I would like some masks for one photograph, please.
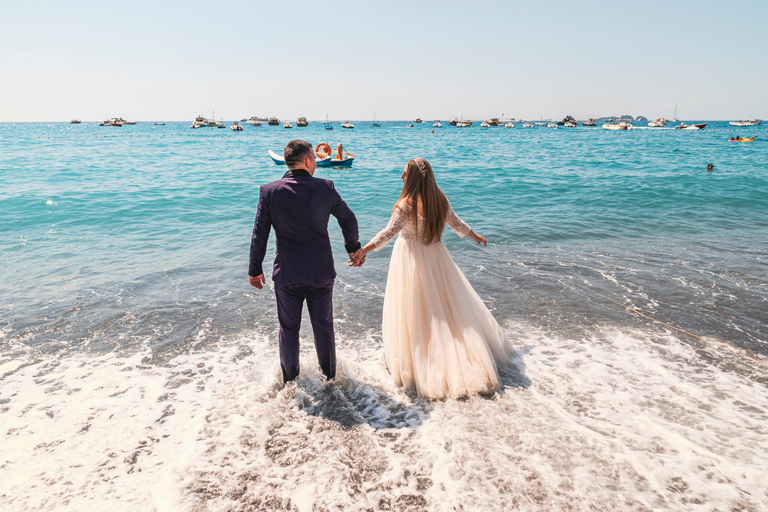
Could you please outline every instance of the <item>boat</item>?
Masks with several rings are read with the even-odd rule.
[[[316,159],[315,163],[317,167],[351,167],[354,161],[354,156],[345,155],[343,159],[338,159],[331,156],[321,159]],[[270,157],[276,165],[286,165],[283,156],[276,153],[271,148],[268,152]]]
[[[511,122],[508,122],[504,124],[505,129],[506,128],[515,128],[515,124]]]
[[[285,129],[292,129],[293,127],[293,125],[289,122],[291,121],[286,121],[283,126],[284,126]]]
[[[354,126],[351,122],[347,121],[341,124],[341,128],[352,129],[354,128]]]
[[[534,126],[533,124],[529,123],[524,123],[523,126],[525,128],[533,128]]]
[[[306,117],[299,117],[296,125],[298,127],[306,127],[308,126],[308,122]]]
[[[568,115],[561,121],[558,121],[557,124],[559,126],[564,126],[569,123],[575,126],[578,124],[578,121],[573,118],[572,116]]]
[[[612,123],[605,123],[602,127],[602,129],[617,131],[622,130],[631,130],[634,128],[632,124],[626,121],[617,120]]]
[[[546,125],[546,126],[552,128],[557,128],[557,123],[553,122],[551,122]]]
[[[98,126],[105,126],[122,127],[123,123],[121,118],[112,118],[110,119],[105,121],[99,124]]]
[[[371,126],[372,127],[381,127],[381,125],[380,124],[376,122],[375,116],[375,112],[373,118],[373,122]]]
[[[494,117],[487,121],[486,122],[491,126],[498,126],[499,124],[499,118]]]
[[[579,124],[575,121],[568,121],[562,126],[570,128],[577,127],[578,125]]]
[[[683,121],[679,126],[675,126],[675,129],[690,130],[700,130],[705,128],[707,124],[707,123],[696,124],[690,125],[686,125]]]
[[[222,121],[216,125],[218,129],[222,129],[226,128],[226,126],[222,119]]]
[[[485,121],[483,121],[480,126],[481,126],[481,128],[491,127],[492,126],[489,122]]]
[[[675,122],[679,122],[679,120],[677,117],[677,113],[679,101],[676,103],[675,111],[674,112],[672,121]]]
[[[152,124],[155,126],[165,126],[165,123],[158,123],[156,122]]]
[[[268,117],[268,125],[271,126],[275,126],[279,125],[279,121],[278,119],[274,117],[270,117],[269,119]]]
[[[456,125],[456,127],[464,128],[466,127],[470,127],[472,124],[472,122],[470,121],[459,121]]]
[[[758,138],[758,135],[754,135],[754,136],[746,138],[738,137],[740,136],[731,137],[728,142],[754,142],[755,139]]]
[[[70,122],[70,124],[80,124],[81,122],[81,120],[73,119]]]
[[[250,121],[249,124],[254,127],[258,127],[262,126],[261,122],[257,121],[253,120],[255,121]]]
[[[663,118],[654,118],[653,121],[649,122],[648,125],[650,127],[664,127],[668,123],[668,119],[661,117]]]
[[[442,126],[442,124],[438,121],[436,121],[432,126],[432,127],[437,128],[441,128]]]
[[[265,118],[261,118],[257,116],[253,116],[248,119],[244,119],[240,122],[250,122],[248,123],[256,122],[263,123],[261,122],[265,122],[269,121]]]
[[[588,120],[581,123],[583,126],[590,127],[595,127],[596,125],[596,123],[594,119],[590,117],[589,116]]]
[[[414,125],[410,123],[406,124],[406,127],[414,127]]]
[[[742,127],[753,126],[760,126],[762,122],[762,120],[756,119],[744,119],[746,120],[735,121],[728,123],[732,126]]]
[[[121,119],[120,119],[124,125],[135,125],[138,123],[135,121],[128,121]]]
[[[324,129],[327,130],[333,130],[333,126],[329,123],[328,119],[328,115],[326,113],[326,124],[324,125]]]
[[[414,121],[414,123],[422,123],[422,119],[420,118],[416,118]]]
[[[243,131],[243,126],[241,125],[237,122],[233,122],[233,124],[229,126],[232,131]]]

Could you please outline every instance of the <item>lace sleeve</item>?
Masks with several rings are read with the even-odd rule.
[[[397,235],[401,231],[408,221],[408,216],[401,204],[397,206],[393,212],[389,222],[386,227],[377,234],[371,241],[377,251],[383,247]]]
[[[462,237],[466,237],[472,231],[470,227],[461,219],[458,216],[449,205],[449,211],[447,216],[446,221],[451,228],[455,231]]]

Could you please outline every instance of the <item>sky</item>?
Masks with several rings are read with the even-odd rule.
[[[2,0],[0,15],[0,122],[98,120],[116,117],[139,121],[190,121],[200,114],[228,121],[257,115],[290,119],[305,116],[312,120],[363,120],[393,120],[467,118],[475,121],[497,116],[527,119],[624,115],[672,118],[677,103],[680,120],[730,120],[751,117],[768,118],[767,1],[752,0],[736,2],[692,1],[439,1],[435,0],[389,1],[143,1],[122,2]]]

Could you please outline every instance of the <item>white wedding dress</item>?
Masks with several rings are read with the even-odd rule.
[[[387,365],[397,385],[416,390],[419,396],[430,398],[459,397],[474,393],[492,393],[500,388],[496,363],[509,363],[513,353],[512,347],[504,338],[500,327],[461,271],[456,265],[442,241],[425,245],[422,241],[423,220],[419,215],[416,230],[409,214],[411,207],[402,202],[395,209],[386,228],[377,234],[372,241],[377,252],[400,232],[392,252],[383,308],[383,341]],[[470,233],[470,228],[450,208],[446,223],[463,237]]]

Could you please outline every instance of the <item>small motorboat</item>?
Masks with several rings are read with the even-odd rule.
[[[675,129],[690,130],[700,130],[705,128],[707,124],[708,123],[695,124],[691,125],[687,125],[683,122],[682,121],[680,126],[675,126]]]
[[[485,128],[493,126],[488,122],[487,121],[483,121],[480,126],[482,127],[480,128]]]
[[[80,124],[82,120],[74,119],[70,121],[70,124]]]
[[[243,126],[241,125],[237,122],[233,122],[232,126],[231,124],[230,126],[230,130],[235,131],[243,131]]]
[[[551,122],[546,125],[546,126],[550,128],[557,128],[558,125],[556,123],[552,122]]]
[[[291,121],[286,121],[284,125],[284,128],[287,129],[292,129],[293,127],[293,125],[289,122]]]
[[[297,127],[306,127],[308,126],[308,122],[306,117],[299,117],[297,121]]]
[[[533,124],[529,123],[524,123],[523,126],[525,128],[533,128],[534,126]]]
[[[353,129],[354,127],[354,126],[351,122],[347,121],[343,123],[342,122],[341,127],[344,128],[349,129]]]
[[[758,135],[754,135],[754,136],[746,138],[743,138],[739,136],[731,137],[728,142],[754,142],[755,139],[758,138]]]
[[[568,121],[570,122],[567,122],[562,126],[570,128],[576,127],[579,125],[575,122],[574,122]]]
[[[506,128],[515,128],[515,124],[511,122],[508,122],[504,124],[505,129]]]
[[[416,118],[414,121],[414,123],[422,123],[422,119],[420,118]]]
[[[270,117],[269,119],[268,117],[268,125],[271,126],[275,126],[279,125],[279,121],[278,119],[274,117]]]
[[[405,125],[407,126],[405,127],[414,127],[414,125],[409,123]]]
[[[165,126],[165,123],[158,123],[156,122],[152,124],[155,126]]]
[[[254,127],[258,127],[262,126],[261,122],[255,121],[251,121],[249,124]]]
[[[648,125],[650,127],[665,127],[668,121],[666,118],[654,118],[653,121],[649,122]]]
[[[728,123],[732,126],[740,127],[755,126],[760,126],[762,122],[762,120],[756,119],[744,119],[746,120],[735,121]]]
[[[602,127],[602,129],[615,131],[626,130],[631,130],[634,128],[632,124],[625,121],[620,122],[615,120],[613,123],[605,123]]]
[[[590,127],[596,127],[596,123],[594,119],[590,117],[589,116],[588,120],[581,123],[583,126]]]
[[[442,126],[442,124],[438,121],[436,121],[432,126],[432,127],[437,128],[441,128]]]

